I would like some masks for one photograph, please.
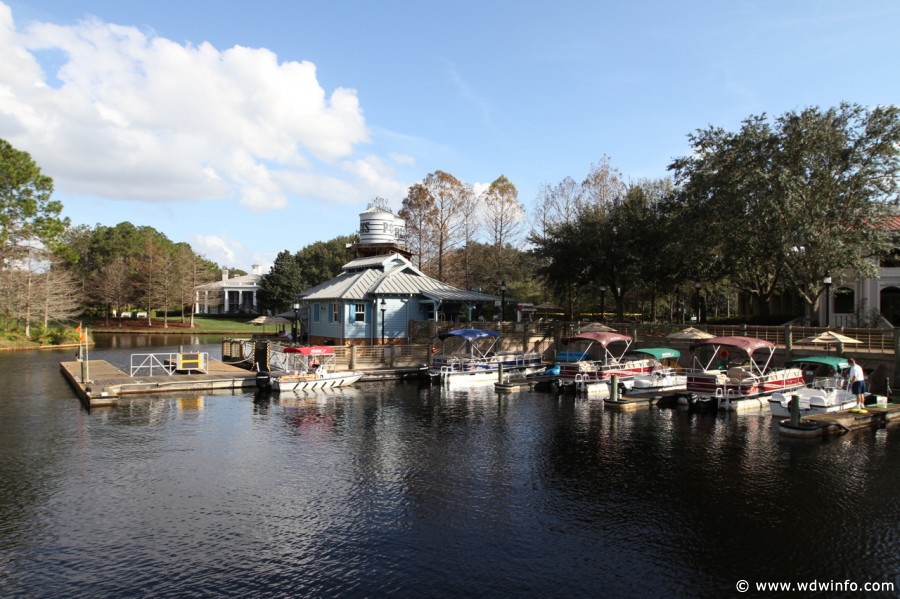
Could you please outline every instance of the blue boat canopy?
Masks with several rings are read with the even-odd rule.
[[[633,348],[626,353],[631,354],[644,354],[649,355],[658,360],[669,359],[676,359],[680,357],[680,351],[670,348]]]
[[[500,336],[499,331],[475,329],[458,329],[439,334],[438,338],[442,340],[452,337],[461,337],[470,343],[483,338],[496,338]]]

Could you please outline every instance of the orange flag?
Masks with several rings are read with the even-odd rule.
[[[87,334],[86,329],[82,330],[82,325],[80,322],[77,328],[76,329],[77,334],[78,332],[79,342],[86,342],[87,338]]]

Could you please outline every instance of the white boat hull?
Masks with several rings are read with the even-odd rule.
[[[781,417],[790,417],[790,401],[794,394],[798,396],[800,404],[800,415],[804,416],[813,414],[832,413],[850,409],[856,407],[857,401],[853,395],[841,390],[829,395],[813,389],[800,389],[791,393],[775,393],[769,399],[769,405],[772,416]]]
[[[303,391],[327,389],[351,385],[357,381],[363,376],[363,372],[354,372],[342,372],[328,373],[324,375],[316,375],[314,379],[309,375],[293,375],[289,374],[272,377],[272,388],[276,391]]]
[[[499,381],[499,368],[478,368],[471,370],[450,370],[446,369],[440,370],[429,370],[429,375],[432,380],[448,385],[464,385]],[[545,366],[540,365],[523,368],[504,367],[504,379],[519,378],[543,371]]]
[[[639,375],[635,376],[633,386],[629,393],[633,395],[650,394],[664,392],[670,392],[685,391],[687,383],[687,376],[673,373],[650,373],[652,374]]]

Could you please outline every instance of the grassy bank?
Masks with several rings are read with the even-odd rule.
[[[273,325],[264,325],[252,324],[248,322],[252,317],[242,316],[240,317],[194,317],[194,326],[190,327],[190,321],[181,322],[180,318],[170,318],[167,327],[162,319],[154,318],[149,326],[146,318],[140,319],[110,319],[107,323],[106,319],[99,319],[89,324],[90,330],[96,332],[122,333],[139,332],[145,333],[198,334],[242,334],[263,333],[272,334],[282,329]]]
[[[189,327],[189,322],[182,323],[180,319],[170,319],[167,328],[162,319],[152,319],[149,325],[146,319],[122,319],[121,323],[114,319],[107,320],[82,321],[91,333],[116,333],[120,334],[137,333],[168,334],[225,334],[250,335],[256,333],[273,334],[281,330],[280,326],[251,324],[247,322],[253,317],[243,317],[223,318],[195,317],[193,327]],[[7,323],[6,327],[0,327],[0,349],[34,349],[61,346],[77,343],[78,337],[75,329],[79,322],[56,324],[45,330],[41,327],[32,327],[30,336],[26,337],[24,329]]]

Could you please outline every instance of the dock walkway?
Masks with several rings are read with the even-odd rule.
[[[132,394],[223,389],[239,389],[256,386],[256,373],[209,358],[207,373],[198,373],[131,377],[125,372],[103,360],[89,360],[88,365],[88,382],[82,380],[82,361],[69,361],[60,363],[61,371],[87,408],[116,405],[120,396]]]
[[[813,438],[828,435],[835,435],[862,429],[875,429],[884,427],[893,421],[900,420],[900,404],[890,403],[885,407],[876,407],[872,405],[867,405],[865,414],[848,411],[808,415],[801,418],[799,426],[792,426],[789,419],[784,419],[779,422],[779,433],[785,436],[803,438]]]

